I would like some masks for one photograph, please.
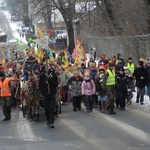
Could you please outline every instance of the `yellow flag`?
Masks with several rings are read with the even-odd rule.
[[[36,28],[37,34],[38,34],[38,38],[40,39],[44,36],[43,35],[41,31],[40,28]]]
[[[34,48],[31,48],[29,54],[31,56],[33,56],[34,52]]]
[[[42,60],[44,58],[44,54],[45,54],[43,50],[41,48],[40,59]]]
[[[2,58],[2,65],[5,65],[6,64],[6,60],[4,56]]]
[[[41,47],[38,47],[37,52],[36,56],[37,55],[39,58],[41,55],[41,50],[42,52]]]
[[[39,46],[36,52],[35,51],[36,59],[38,62],[39,63],[40,63],[42,59],[41,60],[42,51],[42,47]]]
[[[87,59],[84,48],[82,44],[80,39],[78,39],[76,43],[75,48],[77,54],[75,58],[75,63],[81,64],[87,60]]]
[[[67,53],[65,48],[64,53],[65,53],[64,58],[65,62],[64,60],[64,68],[67,73],[68,73],[70,69],[69,64]]]

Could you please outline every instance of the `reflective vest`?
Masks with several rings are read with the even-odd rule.
[[[109,70],[106,70],[108,73],[109,74],[106,82],[106,85],[115,85],[115,72],[108,69]]]
[[[132,63],[133,64],[127,63],[127,67],[131,72],[132,73],[133,73],[135,69],[135,65]]]
[[[118,58],[117,60],[116,58],[115,65],[117,65],[119,61]]]
[[[3,82],[0,80],[0,90],[1,88],[0,92],[0,96],[3,97],[8,97],[12,95],[11,92],[9,85],[9,82],[12,80],[9,78],[5,78]]]

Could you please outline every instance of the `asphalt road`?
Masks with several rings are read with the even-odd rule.
[[[67,104],[69,105],[62,106],[62,113],[55,121],[55,128],[51,129],[47,127],[43,108],[40,109],[40,120],[35,122],[31,121],[30,122],[27,118],[23,118],[22,111],[18,108],[12,110],[12,117],[11,121],[4,122],[0,121],[0,150],[35,150],[33,149],[39,150],[43,149],[44,150],[50,149],[55,150],[118,150],[150,150],[150,127],[149,129],[150,121],[150,115],[136,110],[133,110],[129,108],[125,111],[117,111],[117,115],[102,114],[96,107],[92,113],[86,113],[85,107],[82,105],[82,111],[73,112],[71,103]],[[2,110],[0,110],[0,120],[2,120],[3,118]]]

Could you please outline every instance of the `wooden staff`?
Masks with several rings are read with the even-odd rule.
[[[19,86],[18,84],[16,90],[15,94],[15,98],[20,98],[18,97],[17,96],[19,88]]]
[[[48,70],[48,54],[46,54],[46,71],[48,75],[48,71],[50,71]],[[50,94],[50,85],[49,85],[49,82],[47,81],[48,82],[48,94]],[[49,77],[49,74],[48,77]],[[47,80],[49,80],[47,79]]]

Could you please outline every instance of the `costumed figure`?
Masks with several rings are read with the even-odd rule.
[[[80,75],[79,77],[79,72],[77,69],[73,71],[74,75],[70,77],[67,83],[67,84],[69,87],[71,91],[72,102],[73,106],[73,111],[81,110],[81,102],[82,98],[81,87],[83,79]]]

